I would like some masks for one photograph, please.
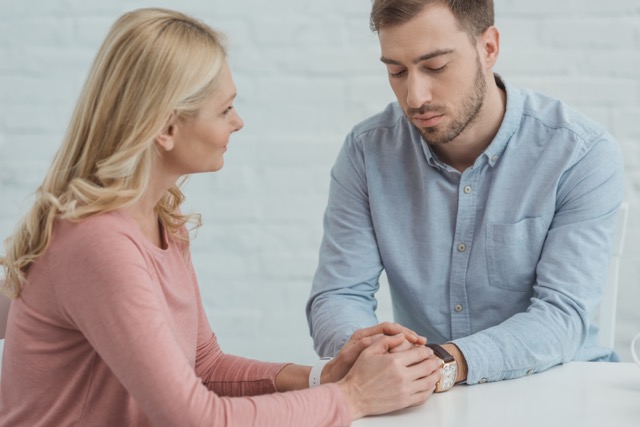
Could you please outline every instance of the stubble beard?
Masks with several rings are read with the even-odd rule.
[[[477,59],[477,69],[473,86],[469,93],[462,102],[461,114],[453,122],[447,129],[442,130],[437,126],[425,128],[416,127],[424,140],[427,144],[434,145],[447,144],[455,139],[466,129],[474,123],[478,118],[484,102],[486,91],[486,82],[481,70],[481,65],[478,57]],[[410,117],[415,114],[423,114],[427,112],[442,112],[443,108],[436,106],[425,105],[418,109],[411,110],[405,112],[410,121]]]

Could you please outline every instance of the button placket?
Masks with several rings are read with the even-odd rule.
[[[462,173],[458,184],[458,208],[453,239],[449,296],[451,303],[451,334],[453,339],[469,335],[471,331],[467,293],[466,277],[474,234],[476,193],[478,181],[478,176],[483,168],[469,168]]]

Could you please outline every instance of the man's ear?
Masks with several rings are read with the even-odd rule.
[[[175,113],[171,113],[167,121],[155,138],[155,142],[163,149],[166,151],[170,151],[174,148],[175,142],[174,138],[175,138],[177,123],[177,118]]]
[[[495,26],[491,26],[484,31],[480,37],[480,53],[484,64],[487,69],[492,69],[495,65],[499,56],[500,40],[500,35],[498,30]]]

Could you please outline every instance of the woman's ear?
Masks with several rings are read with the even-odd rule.
[[[170,151],[174,148],[175,142],[175,136],[177,123],[177,119],[175,113],[171,113],[167,121],[155,138],[155,142],[163,149],[166,151]]]

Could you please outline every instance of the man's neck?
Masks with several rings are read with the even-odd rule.
[[[506,110],[506,92],[493,79],[487,85],[487,93],[481,110],[475,122],[454,140],[446,144],[432,145],[431,148],[440,160],[461,172],[473,165],[476,160],[492,142],[500,127]]]

